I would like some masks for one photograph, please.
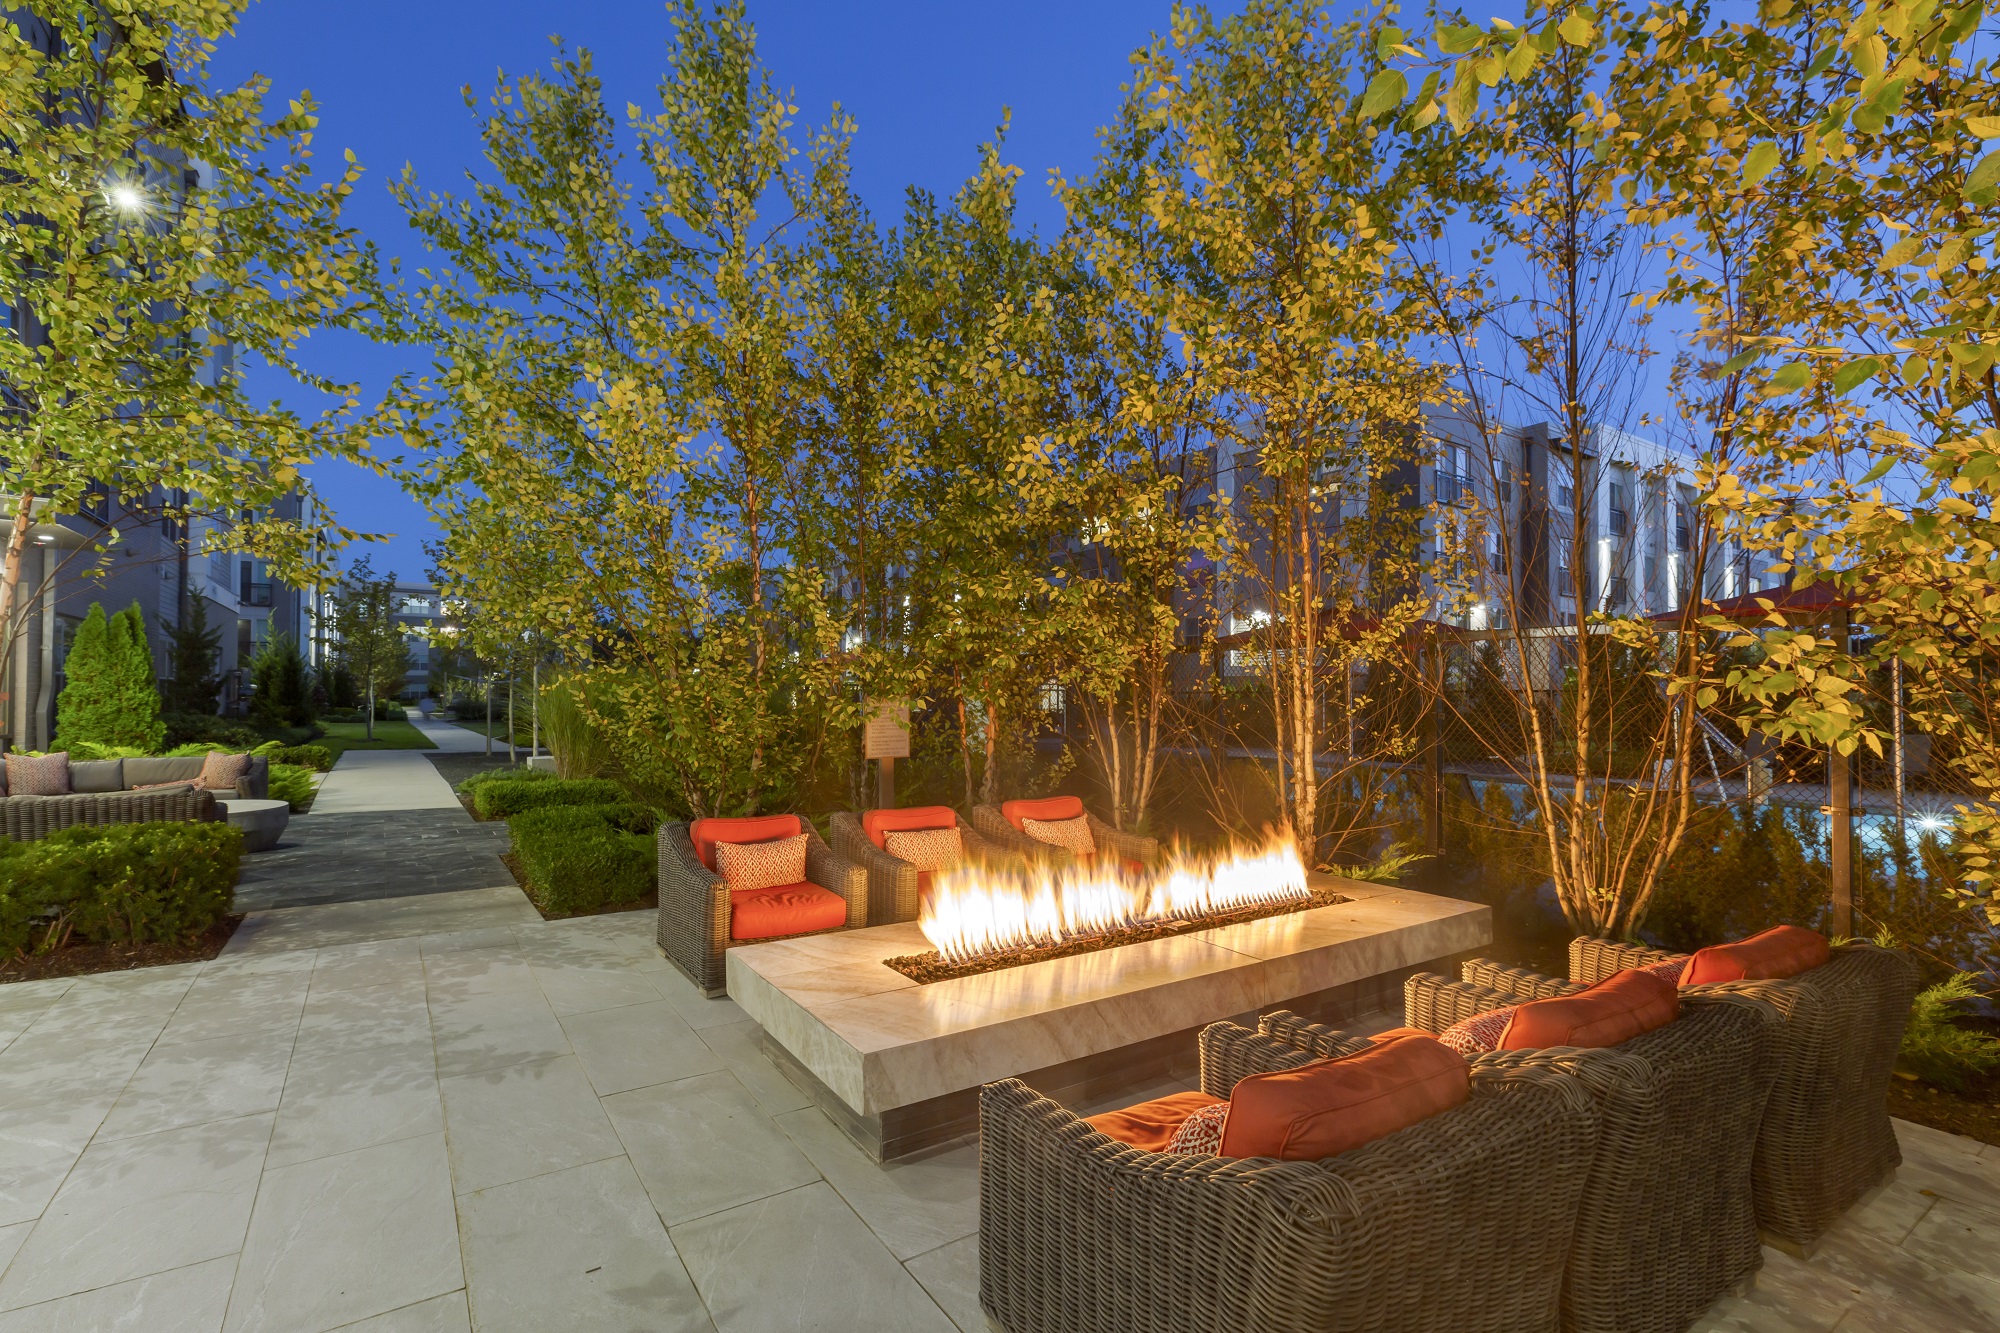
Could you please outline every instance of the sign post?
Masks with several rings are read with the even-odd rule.
[[[869,711],[864,727],[864,759],[879,762],[877,808],[887,809],[895,807],[894,766],[896,760],[910,756],[910,704],[902,700],[877,701]]]

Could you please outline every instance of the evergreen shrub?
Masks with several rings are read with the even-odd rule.
[[[622,801],[624,793],[617,783],[603,779],[558,779],[490,781],[478,785],[472,792],[475,810],[481,819],[508,818],[526,811],[554,806],[574,806],[595,805]]]
[[[221,822],[169,822],[67,828],[34,842],[0,841],[0,948],[14,953],[27,946],[51,947],[73,936],[86,942],[130,945],[187,942],[213,926],[229,911],[242,855],[242,831]]]
[[[525,811],[508,822],[513,849],[520,862],[529,894],[543,912],[554,915],[574,914],[639,899],[654,889],[656,861],[653,838],[632,828],[650,817],[638,807],[619,804],[549,806]]]

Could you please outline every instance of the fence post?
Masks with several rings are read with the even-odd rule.
[[[1838,745],[1829,745],[1830,879],[1831,883],[1832,933],[1837,936],[1850,936],[1853,931],[1853,881],[1852,866],[1851,757],[1840,752]],[[1834,611],[1832,632],[1839,650],[1844,654],[1848,648],[1848,612],[1844,608]]]
[[[1441,712],[1444,706],[1443,689],[1443,650],[1434,632],[1429,638],[1428,649],[1430,656],[1429,669],[1425,673],[1426,687],[1431,696],[1426,711],[1426,733],[1425,744],[1426,762],[1425,819],[1427,850],[1434,857],[1442,857],[1444,849],[1443,808],[1443,756]]]

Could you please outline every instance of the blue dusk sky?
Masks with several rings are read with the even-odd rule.
[[[976,168],[976,150],[1011,108],[1007,158],[1024,169],[1021,222],[1048,232],[1060,225],[1060,210],[1046,190],[1050,168],[1080,173],[1094,156],[1096,130],[1115,113],[1131,52],[1167,26],[1170,0],[1017,0],[994,6],[914,0],[754,0],[750,7],[764,61],[794,94],[802,133],[840,101],[859,123],[852,159],[859,189],[880,220],[894,222],[909,184],[947,195]],[[483,98],[502,69],[511,75],[549,65],[551,34],[592,52],[611,107],[653,107],[670,27],[658,0],[599,0],[560,7],[509,0],[258,0],[217,53],[216,75],[232,83],[256,73],[269,77],[277,99],[310,89],[322,115],[314,151],[329,172],[351,148],[367,171],[350,216],[388,253],[421,263],[421,250],[385,188],[409,163],[426,184],[456,191],[481,162],[474,119],[460,92],[469,83]],[[342,463],[314,468],[312,480],[346,525],[394,537],[367,550],[377,568],[420,579],[429,565],[421,544],[433,533],[422,511],[392,483]],[[376,394],[398,370],[423,365],[415,351],[321,337],[306,352],[312,368]]]

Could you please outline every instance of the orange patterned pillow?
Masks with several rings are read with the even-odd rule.
[[[963,858],[963,845],[960,831],[955,826],[950,828],[889,831],[885,833],[885,850],[891,855],[910,864],[919,871],[936,871],[953,867]]]
[[[240,779],[247,775],[252,757],[247,754],[232,754],[213,750],[205,755],[199,782],[205,790],[234,792]]]
[[[802,883],[806,878],[806,857],[808,834],[801,833],[793,836],[746,844],[719,842],[715,844],[716,869],[734,893]]]
[[[1170,1154],[1199,1155],[1219,1155],[1231,1102],[1224,1100],[1196,1111],[1183,1121],[1163,1151]]]
[[[1080,857],[1094,857],[1097,851],[1087,816],[1078,816],[1071,819],[1048,821],[1026,818],[1022,821],[1023,831],[1035,841],[1065,849]]]

